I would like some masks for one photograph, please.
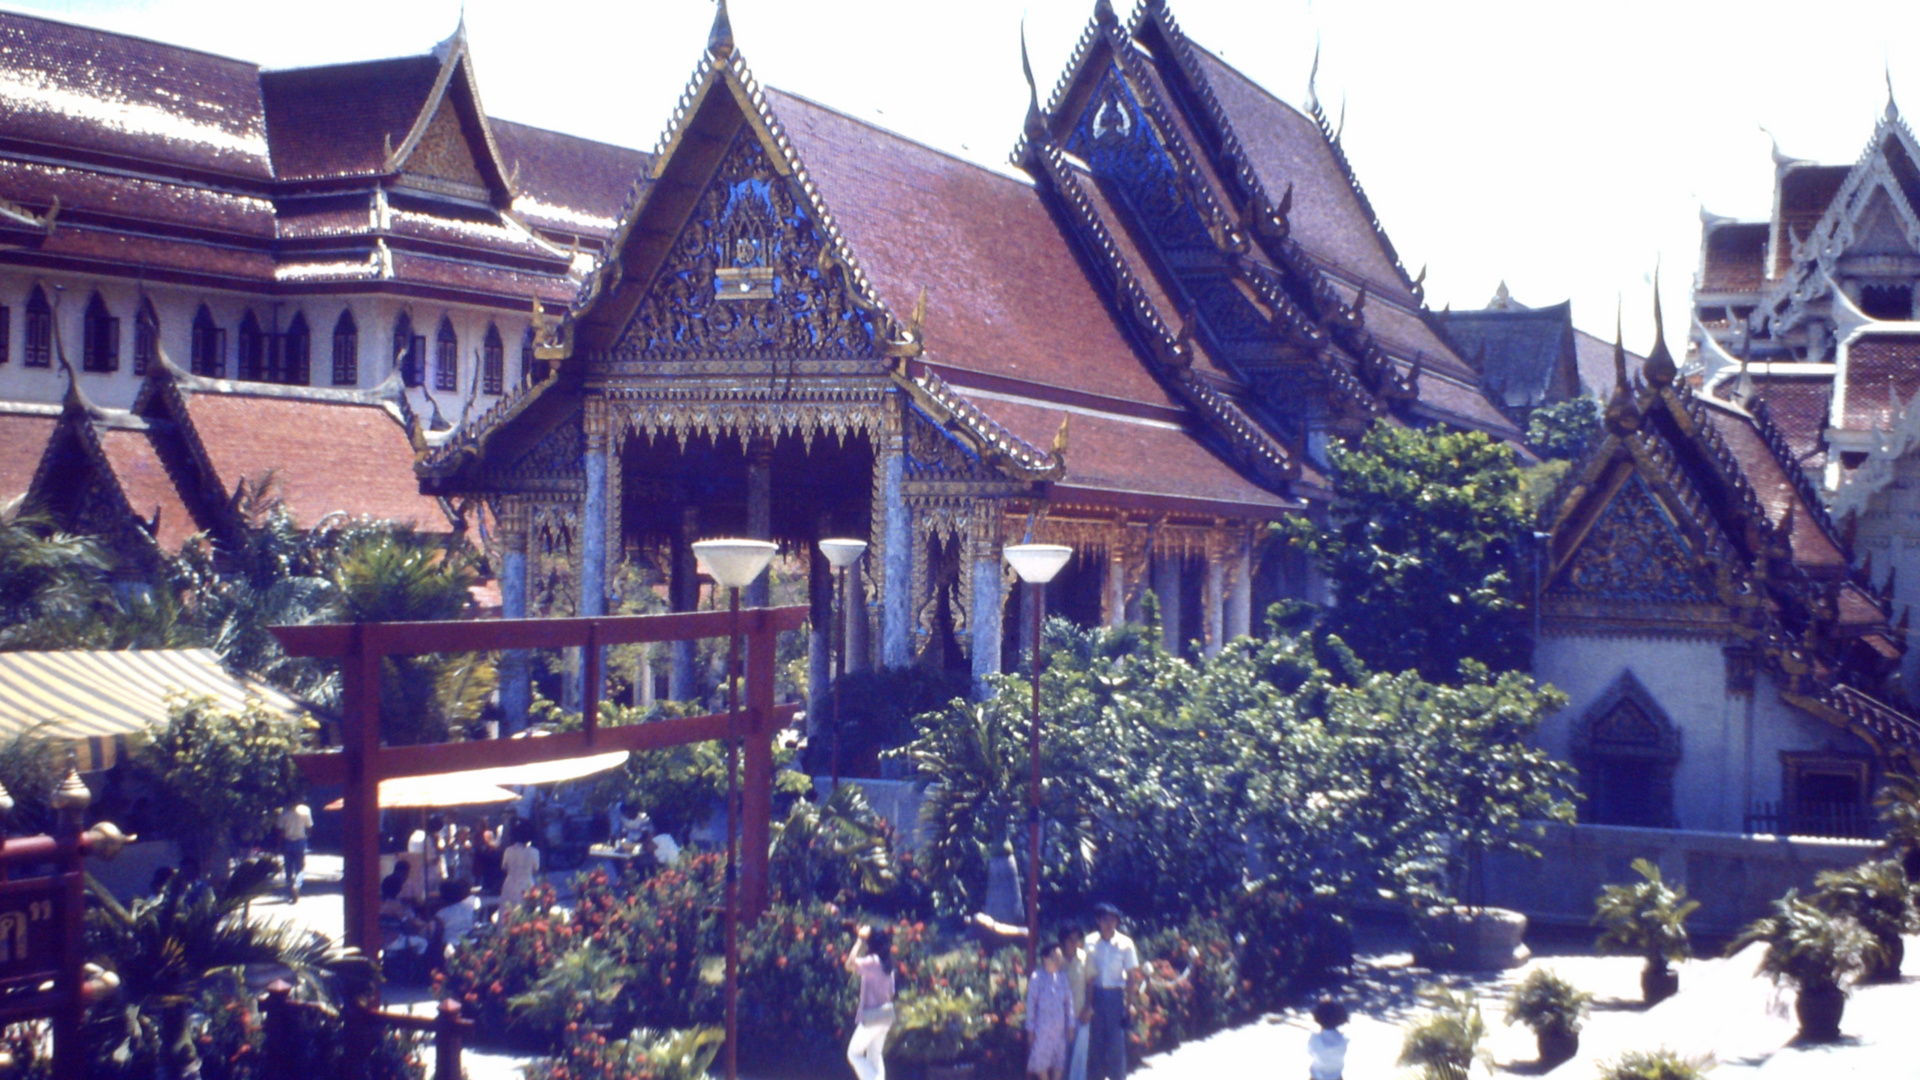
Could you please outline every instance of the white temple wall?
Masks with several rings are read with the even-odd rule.
[[[1535,645],[1535,677],[1569,695],[1569,706],[1545,720],[1537,737],[1539,745],[1566,761],[1571,759],[1573,727],[1630,671],[1681,733],[1681,756],[1673,776],[1673,811],[1679,828],[1715,832],[1741,832],[1748,809],[1757,801],[1778,802],[1783,796],[1782,752],[1832,750],[1854,755],[1868,750],[1853,736],[1782,701],[1775,679],[1764,671],[1755,674],[1752,695],[1729,691],[1723,641],[1678,638],[1548,634]]]
[[[1891,617],[1896,623],[1906,609],[1920,604],[1920,453],[1910,452],[1893,461],[1893,479],[1868,499],[1867,508],[1857,516],[1854,550],[1856,565],[1870,556],[1873,585],[1882,586],[1890,569],[1896,572]],[[1920,649],[1910,649],[1902,660],[1900,677],[1907,688],[1920,687]]]

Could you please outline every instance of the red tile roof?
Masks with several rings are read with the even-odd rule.
[[[1791,506],[1794,517],[1791,544],[1795,564],[1805,569],[1838,570],[1847,566],[1847,558],[1820,525],[1823,510],[1809,505],[1781,462],[1775,456],[1752,419],[1739,410],[1703,396],[1697,400],[1707,403],[1706,413],[1754,491],[1773,526],[1779,527]]]
[[[1707,293],[1724,292],[1756,292],[1764,287],[1766,280],[1766,247],[1771,226],[1765,222],[1753,223],[1726,223],[1709,226],[1705,242],[1700,290]]]
[[[1575,328],[1576,359],[1584,391],[1603,400],[1610,399],[1617,381],[1614,360],[1615,344]],[[1629,380],[1638,377],[1646,358],[1627,350],[1625,356]]]
[[[259,77],[275,175],[285,181],[382,174],[390,152],[406,138],[425,106],[442,66],[433,55],[261,73]]]
[[[0,411],[0,508],[27,492],[46,446],[58,422],[58,417],[52,413]]]
[[[1898,411],[1906,407],[1920,388],[1920,337],[1889,334],[1867,334],[1854,341],[1849,348],[1845,392],[1845,415],[1840,426],[1851,430],[1867,430],[1891,425]]]
[[[1800,377],[1765,375],[1752,378],[1759,400],[1764,402],[1768,417],[1786,439],[1797,458],[1808,458],[1823,446],[1832,385],[1829,377]]]
[[[177,553],[191,536],[203,530],[207,525],[195,520],[175,481],[166,468],[147,431],[108,428],[98,431],[98,440],[113,480],[137,517],[156,526],[153,535],[157,544],[168,554]]]
[[[254,485],[271,471],[279,494],[301,528],[311,527],[331,512],[413,524],[427,531],[445,530],[448,521],[436,500],[420,495],[412,468],[414,455],[407,436],[395,419],[379,406],[300,397],[195,390],[185,396],[195,438],[203,449],[220,490],[231,494],[242,480]]]
[[[1777,215],[1779,237],[1774,256],[1774,274],[1781,277],[1792,264],[1792,249],[1795,238],[1803,242],[1810,236],[1852,170],[1853,166],[1823,166],[1802,164],[1790,166],[1781,179]]]
[[[648,153],[490,117],[489,122],[507,169],[517,182],[514,208],[530,225],[603,238],[610,234],[636,183],[641,179],[652,159]]]
[[[8,135],[55,146],[261,180],[271,176],[257,67],[253,64],[170,45],[9,12],[0,12],[0,110]]]

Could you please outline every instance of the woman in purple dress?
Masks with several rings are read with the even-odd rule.
[[[1030,1051],[1026,1072],[1043,1080],[1061,1080],[1074,1037],[1075,1022],[1071,987],[1064,969],[1065,961],[1061,948],[1056,944],[1044,951],[1041,968],[1030,977],[1026,1003],[1026,1029],[1030,1036]]]

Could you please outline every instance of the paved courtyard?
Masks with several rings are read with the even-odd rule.
[[[1732,958],[1695,959],[1680,965],[1681,993],[1649,1010],[1639,1007],[1638,959],[1587,955],[1577,935],[1564,947],[1548,944],[1526,965],[1501,974],[1437,976],[1416,967],[1394,936],[1362,933],[1362,945],[1374,947],[1358,960],[1347,998],[1353,1013],[1346,1080],[1396,1080],[1409,1072],[1395,1065],[1403,1032],[1423,1014],[1422,987],[1438,984],[1475,993],[1491,1032],[1492,1075],[1588,1080],[1599,1075],[1597,1062],[1626,1050],[1669,1047],[1689,1056],[1711,1053],[1719,1060],[1713,1080],[1826,1080],[1837,1077],[1920,1078],[1920,974],[1909,974],[1901,983],[1857,988],[1848,1004],[1841,1043],[1822,1046],[1795,1046],[1792,999],[1753,974],[1760,952],[1758,945]],[[1157,1080],[1219,1080],[1230,1077],[1305,1076],[1307,1039],[1315,1027],[1301,1009],[1216,1034],[1149,1059],[1141,1074]],[[1505,996],[1516,983],[1538,967],[1550,968],[1597,997],[1576,1058],[1547,1073],[1537,1069],[1532,1032],[1503,1022]],[[297,908],[275,899],[257,909],[273,918],[291,918],[337,938],[342,922],[338,856],[310,856],[309,887]],[[468,1051],[464,1063],[470,1080],[519,1080],[523,1057]],[[425,990],[396,991],[389,993],[389,1006],[429,1012],[433,1006]],[[1908,940],[1908,956],[1920,956],[1920,937]],[[818,1080],[845,1080],[839,1072]]]

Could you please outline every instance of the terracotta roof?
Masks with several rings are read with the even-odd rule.
[[[259,77],[275,175],[285,181],[382,174],[391,150],[405,139],[424,108],[440,72],[441,62],[431,55],[261,73]]]
[[[310,528],[326,515],[339,510],[351,516],[406,522],[431,532],[446,529],[446,517],[436,500],[420,495],[413,471],[413,453],[407,434],[381,406],[301,397],[199,390],[185,395],[188,417],[221,491],[231,494],[242,480],[254,484],[271,471],[279,493],[300,528]]]
[[[206,527],[195,520],[175,481],[166,468],[148,431],[108,428],[98,431],[98,441],[113,481],[117,485],[133,513],[145,523],[155,524],[153,536],[160,549],[169,554],[177,553],[189,538]]]
[[[1778,246],[1774,253],[1774,277],[1780,277],[1792,264],[1793,239],[1804,241],[1809,237],[1852,170],[1853,166],[1828,166],[1797,164],[1789,167],[1781,177],[1777,212]]]
[[[1804,377],[1764,375],[1751,377],[1759,402],[1763,402],[1768,417],[1786,439],[1796,458],[1804,459],[1818,452],[1823,445],[1832,387],[1831,379],[1824,376]]]
[[[923,286],[928,296],[924,358],[956,374],[949,380],[962,388],[967,370],[1071,389],[1097,388],[1104,395],[1165,407],[1174,404],[1133,350],[1035,189],[1028,184],[947,155],[794,95],[768,90],[772,106],[872,282],[897,316],[911,311]]]
[[[1574,335],[1576,358],[1584,391],[1604,401],[1610,398],[1616,383],[1614,359],[1615,344],[1575,328]],[[1628,378],[1638,379],[1646,358],[1629,350],[1625,354]]]
[[[58,422],[56,412],[22,412],[0,407],[0,431],[0,474],[0,508],[28,491],[47,444]]]
[[[515,179],[516,198],[512,207],[527,223],[561,232],[579,233],[603,238],[611,233],[628,197],[649,166],[652,156],[641,151],[493,118],[488,119],[506,166]]]
[[[1838,570],[1848,565],[1846,556],[1821,526],[1824,510],[1807,502],[1802,486],[1796,484],[1785,466],[1779,461],[1751,417],[1733,407],[1700,396],[1708,406],[1705,411],[1755,493],[1773,526],[1779,527],[1791,506],[1793,514],[1792,550],[1795,564],[1805,569]]]
[[[1766,280],[1766,249],[1770,227],[1766,222],[1753,223],[1725,223],[1709,226],[1705,240],[1700,292],[1757,292],[1764,287]]]
[[[1314,120],[1276,97],[1207,50],[1195,46],[1195,54],[1264,187],[1276,201],[1291,186],[1294,192],[1291,213],[1292,235],[1316,260],[1366,284],[1372,296],[1392,295],[1416,307],[1418,302],[1409,294],[1394,263],[1378,243],[1368,215]]]
[[[1920,388],[1920,337],[1889,334],[1865,334],[1849,346],[1845,393],[1845,415],[1840,426],[1851,430],[1868,430],[1878,427],[1890,427],[1899,411],[1907,406]]]
[[[187,184],[130,177],[84,169],[0,158],[0,191],[11,201],[44,208],[57,196],[62,208],[55,233],[83,222],[95,227],[117,223],[162,223],[201,233],[221,233],[263,240],[273,237],[274,205],[265,198]]]
[[[170,45],[9,12],[0,12],[0,131],[15,138],[183,168],[265,180],[271,176],[258,70],[253,64]]]

